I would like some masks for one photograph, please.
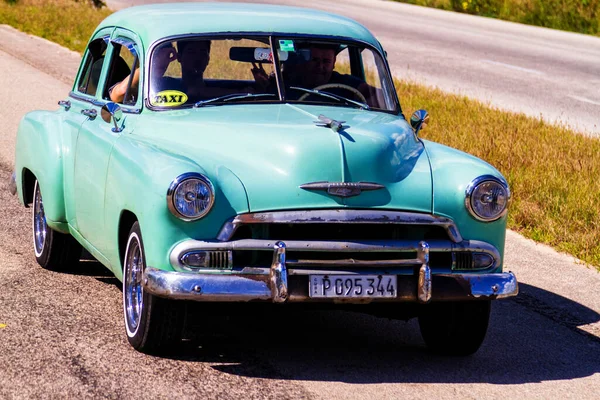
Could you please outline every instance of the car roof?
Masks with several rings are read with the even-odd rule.
[[[298,34],[336,36],[357,39],[368,43],[380,49],[379,43],[366,28],[352,19],[329,13],[305,8],[260,4],[234,3],[164,3],[132,7],[114,13],[101,22],[97,30],[108,27],[121,27],[134,32],[141,38],[144,47],[148,48],[152,43],[163,38],[177,35],[190,34],[233,32]]]

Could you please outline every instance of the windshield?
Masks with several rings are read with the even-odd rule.
[[[200,107],[240,103],[281,102],[330,105],[397,112],[398,108],[393,85],[389,78],[385,64],[378,52],[361,43],[324,41],[318,39],[254,37],[211,38],[202,36],[164,42],[155,47],[151,55],[150,72],[149,103],[153,108],[166,109],[195,106]],[[276,55],[271,47],[270,43],[274,43]]]

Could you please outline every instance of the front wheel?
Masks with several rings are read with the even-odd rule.
[[[53,230],[47,225],[42,196],[38,181],[36,179],[34,187],[32,221],[33,241],[35,257],[39,265],[46,269],[54,271],[62,270],[75,265],[79,261],[82,251],[81,245],[69,234],[63,234]]]
[[[124,259],[123,282],[123,304],[125,324],[128,341],[136,350],[149,353],[156,352],[175,346],[181,341],[185,317],[185,304],[156,297],[144,291],[142,283],[144,271],[146,267],[144,248],[139,223],[135,222],[129,233]]]
[[[475,353],[482,344],[487,332],[491,307],[491,301],[471,301],[469,302],[444,302],[428,304],[423,306],[418,319],[422,337],[429,348],[436,353],[455,356],[466,356]]]

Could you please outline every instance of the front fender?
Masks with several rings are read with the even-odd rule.
[[[132,212],[139,222],[144,242],[147,265],[164,270],[173,270],[169,261],[170,250],[178,243],[187,239],[214,239],[226,220],[239,213],[249,212],[246,191],[239,179],[226,167],[208,161],[202,166],[185,157],[165,151],[158,147],[145,142],[136,140],[131,136],[126,136],[117,141],[112,154],[107,175],[106,200],[105,215],[108,238],[112,242],[110,254],[106,255],[116,276],[120,278],[122,275],[118,241],[120,217],[125,210]],[[215,190],[215,201],[212,209],[204,218],[193,222],[185,222],[172,215],[167,206],[166,195],[170,184],[177,176],[190,172],[200,173],[210,178]]]
[[[507,219],[506,215],[494,222],[483,222],[475,219],[465,207],[465,198],[466,188],[472,180],[482,175],[492,175],[504,179],[496,169],[482,160],[463,152],[433,142],[425,141],[432,169],[433,182],[434,214],[450,218],[455,222],[463,238],[467,240],[480,240],[491,244],[499,251],[502,261],[504,252]],[[501,270],[501,263],[497,268]]]

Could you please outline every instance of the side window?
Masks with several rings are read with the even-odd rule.
[[[90,95],[95,96],[98,85],[107,47],[107,42],[108,38],[100,38],[91,42],[86,53],[85,63],[77,85],[77,91]]]
[[[337,53],[336,57],[335,66],[334,70],[342,74],[351,74],[351,70],[349,54],[348,48],[346,48]]]
[[[126,105],[135,105],[137,101],[139,92],[139,63],[138,52],[134,43],[125,40],[118,39],[112,42],[114,47],[113,54],[107,77],[103,98],[109,100]]]
[[[376,59],[373,53],[370,49],[364,49],[362,53],[363,66],[365,74],[365,79],[368,84],[373,87],[380,89],[381,87],[381,80],[379,76],[380,68],[378,64],[379,59]]]
[[[385,79],[386,70],[384,60],[377,54],[369,49],[364,49],[361,53],[365,79],[369,89],[369,102],[371,106],[384,109],[394,109],[395,107],[392,95],[389,94],[394,91],[393,85],[389,85],[388,79]],[[392,87],[383,87],[386,84]]]

